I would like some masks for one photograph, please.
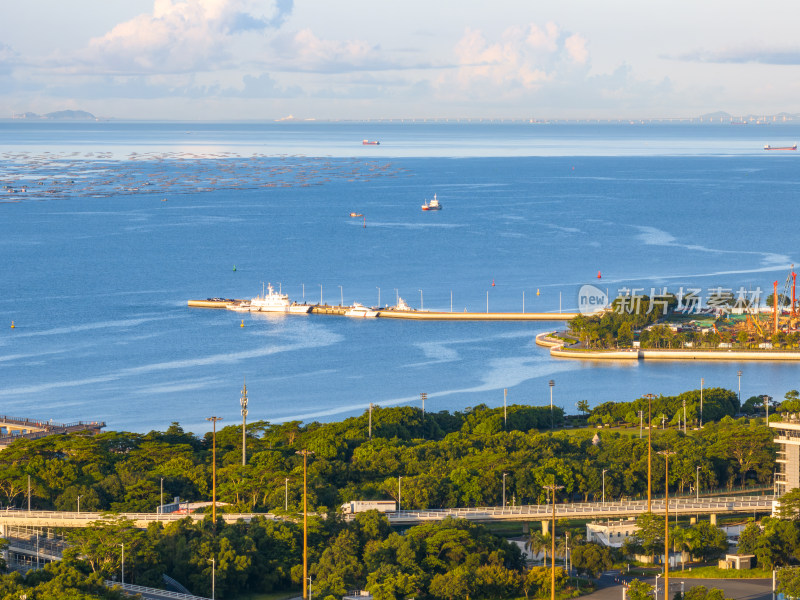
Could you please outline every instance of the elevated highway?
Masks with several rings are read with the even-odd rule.
[[[411,525],[429,521],[439,521],[449,516],[482,522],[505,521],[546,521],[552,518],[552,504],[528,505],[516,507],[490,507],[415,511],[409,510],[387,513],[390,523],[400,525]],[[772,512],[774,496],[768,496],[733,496],[705,497],[698,500],[684,497],[669,500],[669,514],[691,515],[748,514]],[[647,512],[647,500],[635,501],[603,502],[559,504],[555,504],[555,515],[557,519],[583,519],[590,520],[637,516]],[[664,514],[664,498],[651,500],[651,512],[658,514]]]
[[[482,522],[507,521],[546,521],[552,517],[552,504],[511,507],[486,507],[418,510],[403,510],[387,513],[390,523],[397,525],[413,525],[425,522],[438,521],[450,517]],[[670,515],[764,514],[772,511],[774,495],[759,496],[731,496],[705,497],[698,500],[684,497],[669,500]],[[86,527],[92,522],[115,516],[108,513],[10,510],[0,511],[0,528],[15,526],[62,528]],[[556,518],[596,520],[635,516],[647,512],[647,502],[643,500],[631,501],[555,504]],[[118,516],[127,518],[134,522],[136,527],[143,528],[154,522],[169,523],[187,518],[186,514],[122,513]],[[269,513],[220,513],[219,516],[227,523],[234,523],[240,519],[248,522],[255,516],[273,520],[287,518]],[[664,499],[653,499],[652,512],[659,514],[664,513]],[[191,513],[188,517],[198,522],[206,517],[205,513]],[[355,515],[348,515],[347,519],[354,519]]]

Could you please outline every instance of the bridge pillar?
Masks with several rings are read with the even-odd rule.
[[[715,514],[711,514],[710,517],[710,521],[712,525],[717,525],[717,515]]]
[[[549,533],[549,529],[550,521],[548,520],[544,520],[540,523],[542,523],[542,531],[543,535],[547,535]]]
[[[530,524],[527,522],[523,522],[522,525],[522,530],[523,534],[528,534],[530,531]]]
[[[690,517],[690,525],[693,525],[697,523],[697,518],[695,517]]]

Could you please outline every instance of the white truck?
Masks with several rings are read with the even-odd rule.
[[[349,514],[362,513],[371,510],[376,510],[385,513],[397,511],[397,506],[395,501],[377,500],[356,500],[343,504],[341,508],[344,514]]]

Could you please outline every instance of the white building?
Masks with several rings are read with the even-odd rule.
[[[785,414],[781,422],[770,422],[768,426],[775,430],[774,442],[779,445],[776,462],[777,468],[775,479],[775,493],[779,496],[795,488],[800,488],[800,416],[796,414]]]
[[[620,548],[629,537],[633,535],[639,530],[634,519],[622,520],[588,523],[586,526],[586,540],[589,542],[595,542],[605,546]]]

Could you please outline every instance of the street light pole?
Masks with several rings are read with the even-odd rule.
[[[700,397],[700,426],[702,429],[703,423],[703,396],[704,378],[701,378]]]
[[[506,505],[506,479],[507,473],[504,472],[502,475],[502,505],[504,509]]]
[[[77,498],[77,513],[80,513],[80,503],[81,495],[78,495]]]
[[[216,530],[216,442],[215,444],[216,436],[216,422],[222,420],[222,417],[214,416],[206,418],[206,420],[211,421],[213,429],[212,438],[213,453],[212,454],[212,518],[214,530]]]
[[[289,478],[285,478],[285,511],[288,512],[288,484]]]
[[[248,401],[246,383],[246,379],[245,377],[244,385],[241,394],[242,394],[240,400],[242,420],[242,466],[246,466],[246,417],[248,413],[247,407]]]
[[[402,491],[401,484],[402,476],[398,476],[398,511],[402,510],[401,509],[401,505]]]
[[[215,600],[215,558],[213,557],[211,558],[212,566],[212,600]]]
[[[605,475],[607,471],[607,469],[603,469],[602,472],[602,503],[604,506],[605,502]]]
[[[555,429],[554,428],[554,423],[553,400],[553,388],[555,384],[554,380],[550,379],[548,383],[550,390],[550,400],[551,422],[551,430]]]
[[[737,373],[738,383],[738,398],[740,406],[741,406],[741,381],[742,371],[738,369]]]
[[[123,587],[124,585],[124,577],[125,573],[124,566],[124,543],[122,543],[121,546],[121,583]]]
[[[307,499],[307,464],[308,456],[314,454],[313,451],[305,449],[295,452],[303,456],[303,513],[304,517],[303,526],[303,569],[304,573],[303,586],[303,598],[307,600],[308,596],[308,533],[307,518],[308,514]]]
[[[698,466],[696,468],[696,500],[699,501],[699,472],[701,468],[702,467]]]
[[[159,514],[163,516],[163,483],[164,479],[162,476],[160,479],[160,509]],[[160,520],[161,516],[159,516]]]
[[[369,439],[373,438],[372,437],[372,415],[373,405],[371,402],[369,405],[368,432]]]

